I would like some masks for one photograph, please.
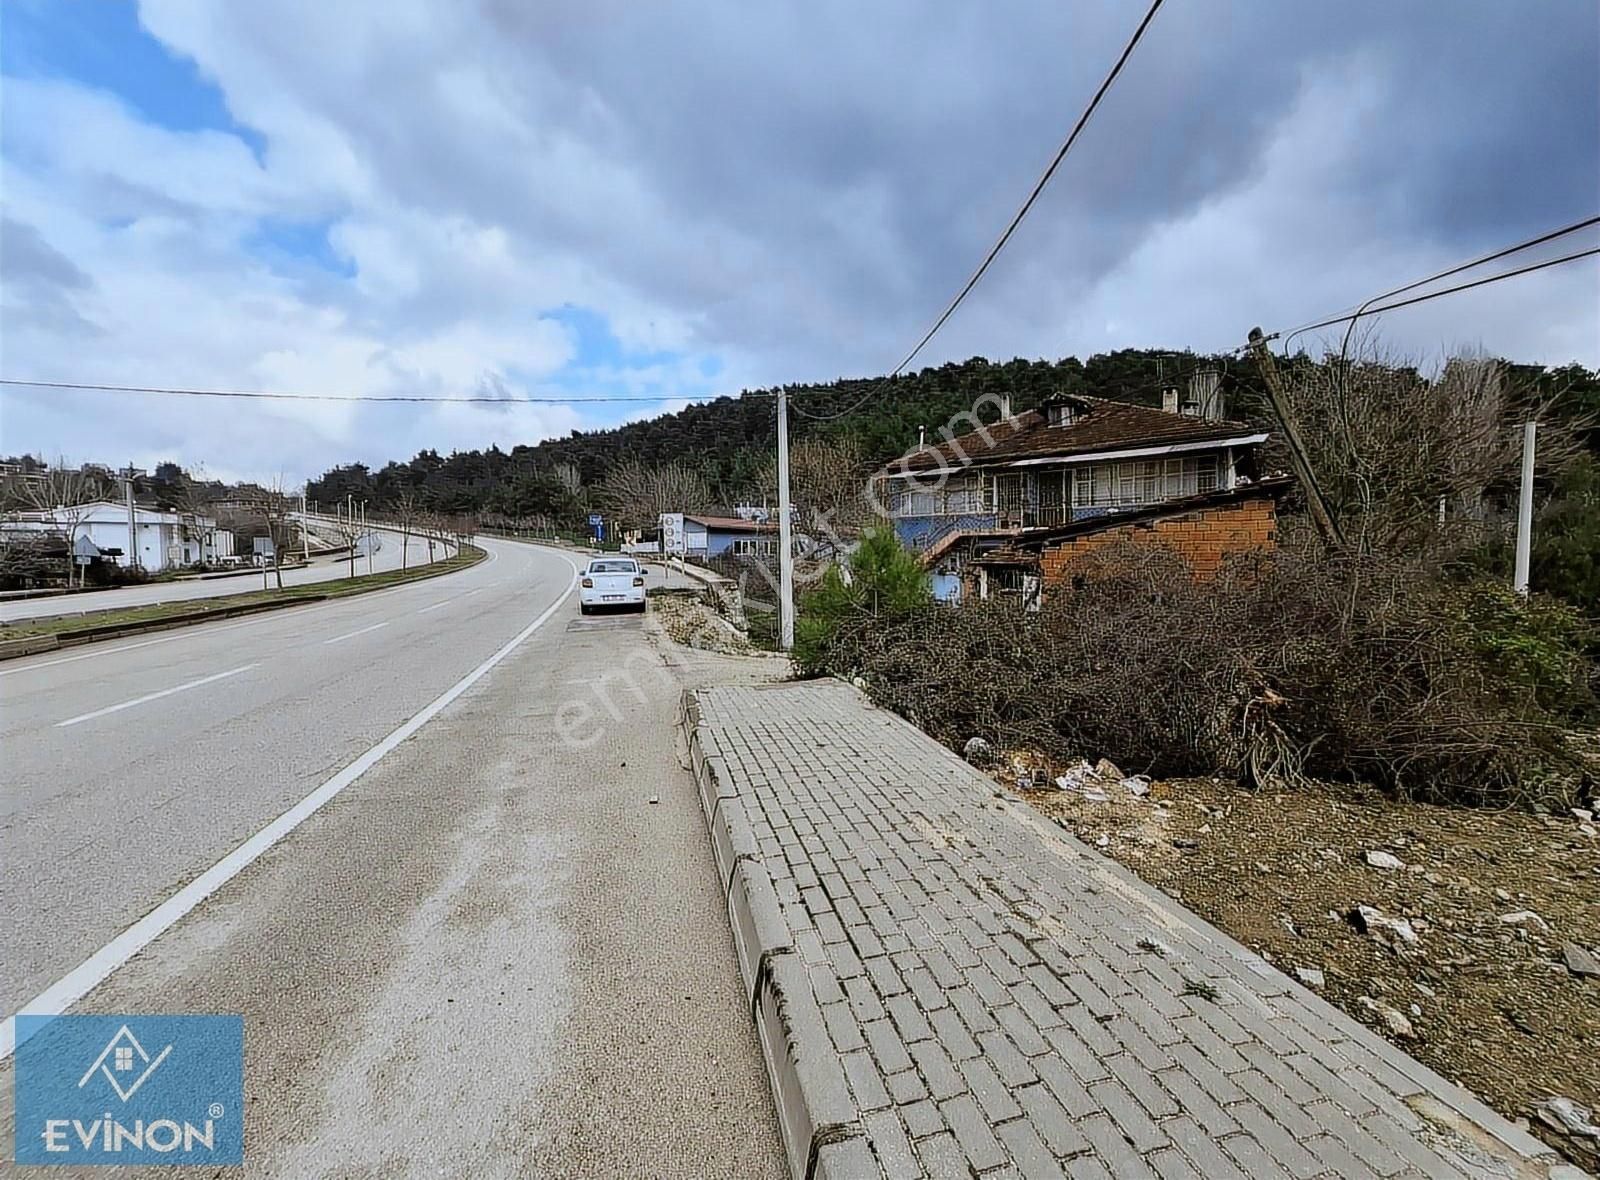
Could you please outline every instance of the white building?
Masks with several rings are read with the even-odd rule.
[[[0,528],[14,532],[72,533],[73,543],[85,537],[99,550],[118,550],[121,555],[114,560],[120,565],[136,564],[151,572],[233,557],[235,540],[231,532],[218,528],[215,520],[202,515],[162,511],[135,505],[131,529],[127,505],[106,500],[72,507],[21,513],[5,519]]]

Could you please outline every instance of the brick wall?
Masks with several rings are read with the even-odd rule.
[[[1164,544],[1176,550],[1201,578],[1216,573],[1226,555],[1273,548],[1276,541],[1275,503],[1271,497],[1263,496],[1150,521],[1136,522],[1073,539],[1043,549],[1040,565],[1046,584],[1069,580],[1078,562],[1097,550],[1130,542]]]

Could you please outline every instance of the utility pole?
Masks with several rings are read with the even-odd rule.
[[[1325,542],[1340,550],[1346,546],[1345,537],[1317,481],[1283,388],[1266,337],[1258,326],[1250,331],[1248,339],[1268,394],[1274,414],[1284,434],[1295,473],[1305,491],[1311,515]]]
[[[1519,595],[1525,597],[1529,594],[1534,484],[1534,466],[1536,446],[1536,422],[1530,421],[1523,425],[1522,469],[1517,524],[1513,589]]]
[[[131,462],[119,474],[123,481],[128,527],[128,546],[126,566],[130,570],[141,564],[139,560],[137,537],[136,512],[134,501],[133,480],[136,471]]]
[[[308,511],[307,497],[303,492],[302,497],[301,525],[303,549],[303,561],[309,564],[309,534],[307,529]]]
[[[787,395],[785,388],[780,386],[777,402],[778,428],[779,537],[780,561],[779,640],[782,651],[792,650],[794,639],[793,558],[790,512],[790,492]]]

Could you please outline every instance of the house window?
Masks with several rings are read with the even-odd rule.
[[[1050,406],[1047,411],[1047,424],[1052,427],[1059,427],[1072,425],[1077,421],[1080,415],[1077,407],[1069,403]]]
[[[735,556],[750,557],[775,555],[777,549],[777,542],[771,538],[762,538],[740,537],[734,539],[732,548]]]
[[[1019,511],[1023,503],[1023,482],[1021,473],[1011,474],[996,475],[994,482],[994,504],[996,511]]]
[[[1219,457],[1213,454],[1194,457],[1176,457],[1159,460],[1135,460],[1078,466],[1072,472],[1072,504],[1076,507],[1118,507],[1150,504],[1215,490],[1219,487]]]

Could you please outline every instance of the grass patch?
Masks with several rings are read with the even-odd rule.
[[[261,590],[221,596],[98,611],[89,614],[26,620],[0,627],[0,640],[49,635],[66,638],[87,632],[134,627],[176,619],[198,619],[211,615],[223,617],[241,607],[291,606],[303,602],[321,601],[361,594],[470,567],[486,556],[484,549],[468,545],[458,556],[410,568],[277,589]]]

